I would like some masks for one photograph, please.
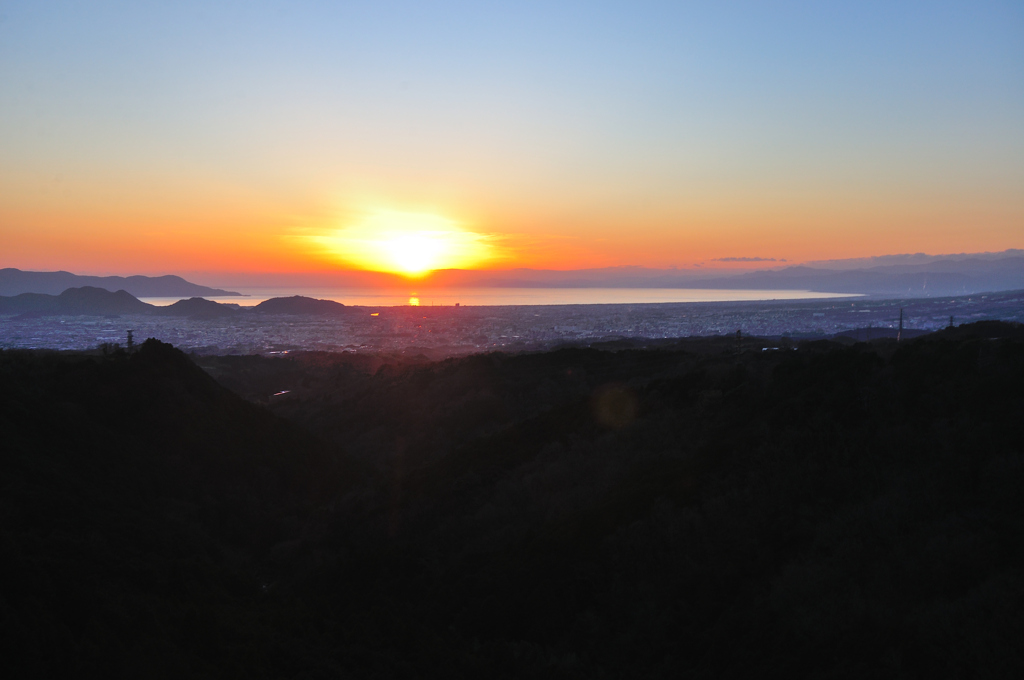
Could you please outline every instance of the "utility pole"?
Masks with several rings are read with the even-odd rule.
[[[741,353],[742,343],[742,334],[739,328],[736,333],[737,347],[737,354]]]
[[[949,323],[948,328],[952,329],[954,326],[954,317],[951,315],[949,318]]]
[[[902,307],[900,308],[899,325],[897,338],[897,342],[900,342],[902,334],[903,328],[903,311]]]
[[[134,346],[133,333],[133,329],[127,329],[127,351],[130,352],[133,350]]]

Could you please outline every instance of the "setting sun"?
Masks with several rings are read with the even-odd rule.
[[[437,267],[437,262],[444,258],[448,249],[444,240],[435,234],[427,233],[416,233],[398,236],[382,242],[382,248],[388,252],[392,265],[401,272],[412,275],[421,274]]]
[[[437,215],[388,211],[379,211],[370,214],[356,224],[328,235],[309,237],[313,242],[333,257],[348,265],[367,270],[395,273],[410,277],[419,277],[435,269],[471,268],[495,257],[494,248],[487,240],[487,236],[465,230],[455,221]]]

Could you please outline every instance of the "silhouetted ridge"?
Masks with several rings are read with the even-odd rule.
[[[0,314],[21,313],[80,315],[113,315],[147,313],[155,309],[152,305],[142,302],[123,290],[111,292],[101,288],[86,286],[79,288],[69,288],[57,296],[29,293],[5,298],[0,296]]]
[[[296,527],[323,503],[323,492],[344,490],[350,479],[316,440],[225,390],[172,346],[149,339],[131,354],[120,352],[105,358],[42,352],[0,351],[0,429],[4,434],[0,479],[4,500],[0,507],[0,575],[13,587],[4,589],[0,622],[6,666],[39,677],[67,677],[83,673],[114,677],[161,675],[221,677],[245,668],[244,675],[282,677],[301,667],[304,644],[287,632],[283,641],[276,637],[290,626],[281,616],[280,599],[266,585],[276,581],[275,566],[267,558],[278,543],[299,538]]]
[[[240,313],[238,309],[198,297],[178,301],[163,308],[145,303],[123,290],[112,293],[103,289],[87,286],[79,288],[69,288],[57,296],[27,293],[11,297],[0,297],[0,314],[31,313],[37,314],[110,315],[152,313],[162,316],[185,316],[193,318],[218,318]],[[343,313],[347,308],[342,303],[299,296],[283,298],[273,298],[256,305],[253,309],[260,313],[295,315],[321,315]]]
[[[783,677],[1016,677],[1024,675],[1018,633],[1024,629],[1024,494],[1024,341],[1010,338],[1020,327],[979,322],[911,341],[808,342],[768,352],[744,349],[731,338],[683,338],[654,350],[573,348],[525,355],[488,354],[431,363],[398,356],[316,352],[269,356],[190,357],[157,340],[103,357],[47,352],[0,352],[0,490],[0,575],[8,585],[0,609],[0,636],[8,645],[7,664],[29,663],[34,675],[71,676],[102,668],[104,676],[381,677],[612,678]],[[220,385],[229,384],[268,408],[245,402]]]
[[[106,277],[77,275],[66,271],[48,272],[24,271],[12,268],[0,269],[0,295],[10,296],[28,293],[58,294],[67,288],[88,286],[101,288],[112,291],[125,290],[138,297],[215,296],[233,296],[237,293],[195,284],[175,275],[168,275],[156,277],[140,276],[110,276]]]
[[[251,356],[208,361],[242,390],[266,382],[291,391],[271,407],[380,467],[382,487],[372,500],[338,506],[331,540],[346,546],[347,557],[322,571],[306,592],[323,603],[322,612],[366,648],[387,648],[389,658],[444,675],[473,665],[507,677],[618,677],[757,676],[770,667],[792,678],[886,674],[890,658],[927,676],[955,666],[1010,676],[1022,670],[1012,633],[1024,626],[1024,579],[1013,565],[1021,543],[1024,509],[1017,487],[1024,483],[1024,342],[930,338],[897,343],[889,338],[848,346],[824,339],[780,352],[737,351],[729,339],[693,338],[656,351],[571,349],[528,355],[484,355],[426,365],[397,362],[375,371],[346,355],[302,354],[271,360]],[[400,624],[409,638],[372,633]],[[462,667],[450,661],[464,654],[476,660]],[[421,647],[397,639],[428,640]]]
[[[153,311],[157,314],[163,316],[181,316],[198,319],[207,319],[220,318],[237,314],[239,310],[233,307],[225,305],[199,297],[195,297],[185,300],[181,300],[165,307],[158,307]]]
[[[150,311],[152,306],[142,302],[123,289],[113,293],[101,288],[87,286],[67,289],[60,294],[57,309],[65,313],[80,314],[120,314],[143,313]]]
[[[292,315],[307,314],[316,315],[342,313],[345,309],[345,305],[329,300],[316,299],[297,295],[290,297],[272,298],[258,304],[253,308],[258,312],[273,314],[287,314]]]
[[[1024,340],[1024,324],[1013,322],[1008,322],[996,320],[983,320],[945,329],[934,333],[930,337],[936,339],[959,340],[976,338],[991,339],[998,338]]]
[[[0,314],[35,314],[58,313],[57,308],[59,301],[58,296],[38,293],[24,293],[11,297],[0,297]]]

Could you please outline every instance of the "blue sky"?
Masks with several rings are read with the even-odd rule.
[[[527,260],[561,252],[570,264],[678,264],[716,257],[828,257],[881,254],[889,238],[896,249],[932,251],[1021,247],[1024,223],[1024,6],[1020,3],[604,3],[0,2],[0,188],[0,238],[30,260],[67,259],[53,245],[60,237],[141,235],[132,250],[139,257],[173,236],[218,232],[222,241],[257,240],[277,244],[291,232],[339,228],[369,207],[439,213],[504,238]]]

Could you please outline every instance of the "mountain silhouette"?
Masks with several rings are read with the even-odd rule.
[[[98,315],[153,314],[160,316],[177,316],[198,319],[210,319],[228,317],[242,312],[238,308],[198,297],[194,297],[161,307],[142,302],[124,290],[113,292],[90,286],[70,288],[57,295],[26,293],[9,297],[0,297],[0,314],[65,315]],[[346,311],[345,305],[332,301],[299,296],[283,298],[273,298],[254,306],[253,311],[268,314],[301,315],[321,315],[342,313]]]
[[[194,297],[186,300],[180,300],[170,305],[154,308],[153,313],[162,316],[178,316],[196,319],[210,319],[221,318],[235,315],[240,312],[237,308],[212,301],[199,297]]]
[[[109,276],[105,277],[77,275],[66,271],[48,272],[23,271],[15,268],[0,269],[0,295],[11,296],[26,293],[41,293],[55,295],[69,288],[86,286],[103,288],[110,291],[125,290],[137,297],[234,296],[240,295],[239,293],[213,288],[192,283],[178,276],[170,275],[156,277],[140,276]]]
[[[269,586],[278,578],[268,557],[277,543],[297,538],[297,517],[305,517],[324,501],[324,488],[346,489],[349,482],[322,445],[289,424],[227,391],[172,346],[149,339],[132,354],[121,352],[105,357],[0,350],[0,425],[5,437],[0,472],[4,501],[0,506],[0,573],[10,586],[3,589],[0,625],[6,666],[34,677],[68,677],[77,674],[111,677],[223,677],[237,671],[248,677],[284,677],[302,665],[303,647]],[[287,642],[274,640],[283,631]]]
[[[11,297],[0,297],[0,314],[26,313],[35,314],[68,315],[114,315],[147,313],[155,309],[152,305],[142,302],[124,290],[113,292],[100,288],[85,286],[80,288],[70,288],[55,296],[43,294],[27,293]]]
[[[683,338],[653,350],[574,348],[530,354],[484,354],[432,363],[385,355],[311,352],[276,358],[253,356],[193,357],[151,339],[134,352],[90,353],[0,351],[0,489],[1,637],[8,666],[28,669],[24,677],[225,677],[759,677],[767,669],[788,677],[922,677],[1019,677],[1024,669],[1017,642],[1024,625],[1024,581],[1019,568],[1024,510],[1024,345],[1018,325],[982,322],[906,341],[804,342],[780,352],[741,351],[731,338]]]
[[[106,315],[117,314],[132,314],[145,313],[152,310],[152,306],[140,301],[125,290],[111,292],[104,289],[88,286],[77,288],[70,288],[62,292],[58,297],[57,309],[63,313],[74,314]]]
[[[254,310],[261,313],[294,315],[305,314],[314,315],[337,314],[345,311],[345,305],[330,300],[316,299],[297,295],[289,297],[272,298],[255,305]]]
[[[720,279],[716,282],[723,287],[745,287],[757,289],[790,289],[878,295],[893,294],[911,294],[928,296],[969,294],[974,292],[1008,290],[1024,287],[1024,257],[1018,255],[996,259],[970,259],[942,260],[916,265],[886,265],[862,269],[832,270],[802,266],[789,267],[771,271],[752,272]]]

